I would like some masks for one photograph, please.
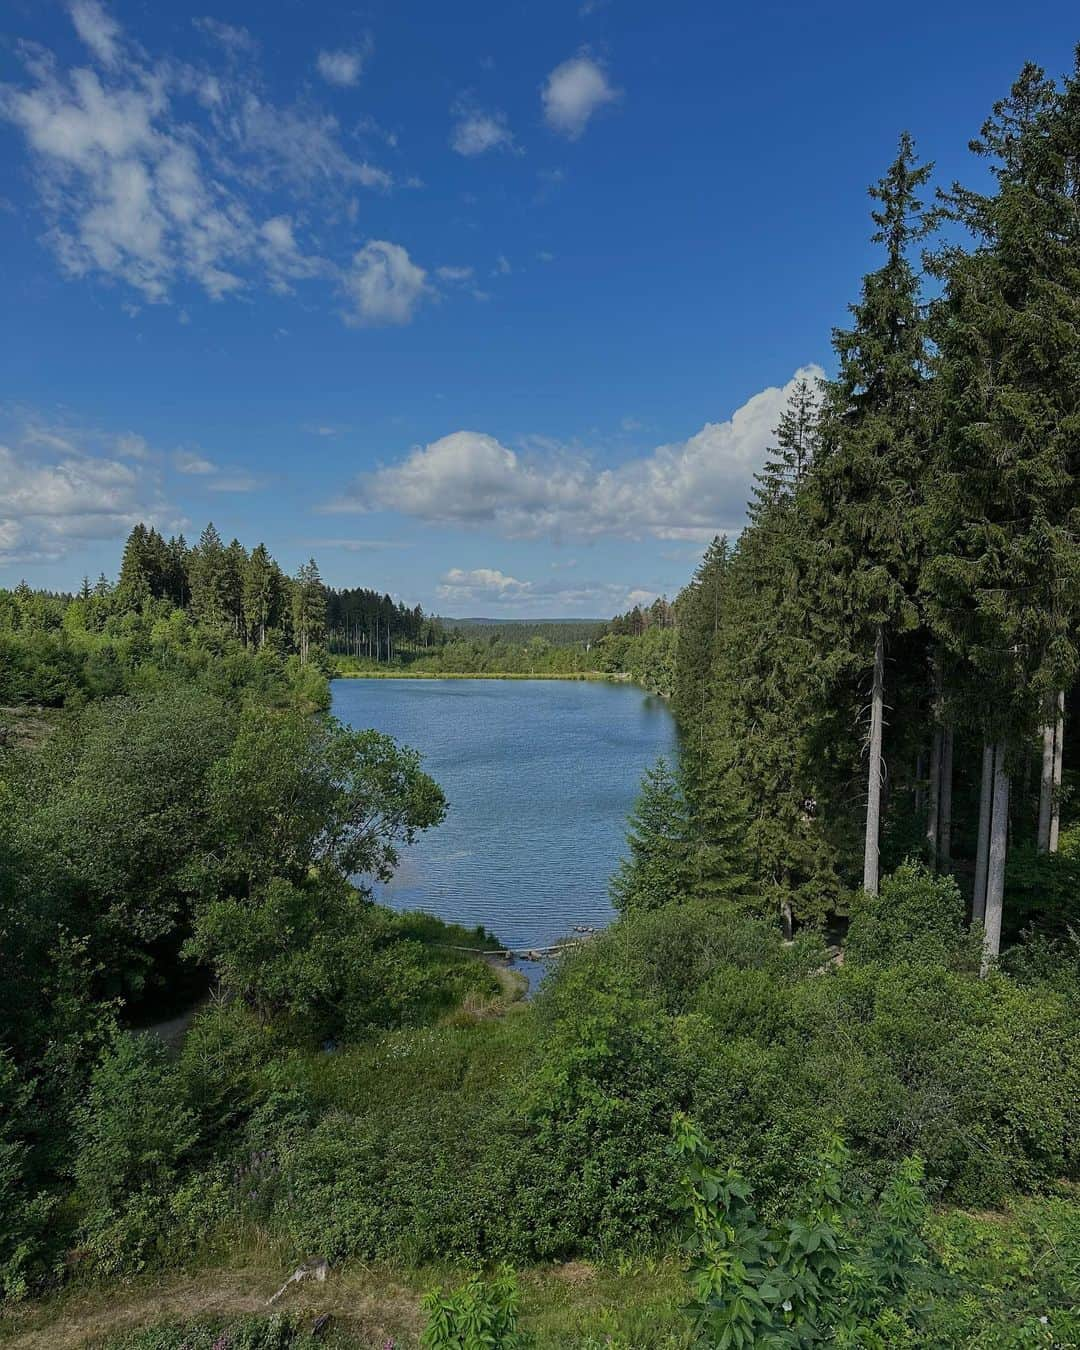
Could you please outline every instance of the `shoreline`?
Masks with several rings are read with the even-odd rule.
[[[607,673],[598,671],[557,673],[541,672],[411,672],[407,670],[388,671],[347,671],[334,673],[329,679],[470,680],[520,680],[588,682],[629,682],[630,676],[622,672]]]

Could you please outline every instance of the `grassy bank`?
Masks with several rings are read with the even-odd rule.
[[[334,669],[333,678],[364,679],[451,680],[498,680],[587,681],[624,682],[630,678],[626,675],[619,673],[610,674],[598,671],[557,673],[530,672],[493,672],[415,671],[407,669],[366,668],[362,669]]]
[[[284,1256],[254,1244],[241,1255],[234,1252],[227,1266],[127,1280],[109,1290],[72,1290],[48,1303],[12,1309],[0,1323],[0,1343],[12,1350],[121,1350],[149,1350],[184,1342],[185,1337],[152,1339],[149,1330],[184,1326],[194,1346],[193,1327],[229,1328],[240,1319],[269,1314],[266,1302],[289,1274]],[[618,1270],[577,1262],[528,1269],[519,1276],[522,1308],[521,1329],[531,1335],[536,1350],[579,1345],[589,1336],[620,1335],[631,1346],[677,1345],[686,1325],[678,1310],[685,1293],[676,1261],[627,1264]],[[423,1320],[419,1300],[434,1285],[454,1285],[462,1273],[442,1266],[403,1270],[357,1264],[333,1271],[325,1284],[295,1284],[274,1307],[307,1330],[324,1313],[332,1318],[325,1345],[380,1350],[391,1341],[397,1350],[419,1347]]]

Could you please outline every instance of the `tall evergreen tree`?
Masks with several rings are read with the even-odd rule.
[[[870,193],[878,205],[870,214],[877,228],[872,238],[886,249],[885,265],[865,278],[860,301],[852,307],[854,327],[833,334],[841,371],[828,388],[823,417],[827,453],[821,456],[814,476],[822,544],[818,591],[833,628],[826,638],[849,646],[853,668],[869,672],[871,689],[863,879],[864,890],[875,895],[878,889],[882,798],[886,644],[891,636],[914,630],[920,616],[914,599],[922,549],[918,508],[927,452],[924,406],[926,375],[926,337],[918,279],[907,254],[925,231],[919,192],[930,174],[930,165],[918,166],[911,136],[902,134],[896,160]]]
[[[326,591],[314,559],[310,559],[298,571],[292,585],[292,614],[293,636],[303,665],[309,658],[311,645],[320,641],[324,633],[327,606]]]
[[[629,822],[628,839],[629,857],[623,860],[611,883],[612,902],[619,911],[654,910],[690,897],[695,871],[691,852],[686,804],[677,779],[663,757],[643,776],[640,794]]]
[[[1080,144],[1080,116],[1075,73],[1062,96],[1039,68],[1028,64],[986,121],[971,149],[990,163],[997,190],[988,194],[956,185],[944,197],[944,211],[970,231],[973,248],[941,250],[934,263],[946,286],[934,314],[942,455],[932,498],[935,548],[925,579],[933,623],[969,669],[970,701],[987,747],[982,820],[987,821],[977,878],[986,891],[975,896],[975,910],[984,913],[987,961],[997,954],[1000,943],[1011,774],[1039,725],[1055,717],[1059,691],[1071,684],[1078,668],[1075,635],[1078,610],[1077,483],[1080,394],[1080,224],[1077,216]]]

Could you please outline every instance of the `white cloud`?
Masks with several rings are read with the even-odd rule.
[[[346,496],[324,509],[336,511],[387,509],[426,521],[495,529],[507,537],[615,536],[705,541],[718,531],[739,529],[754,480],[773,441],[773,432],[797,380],[822,376],[819,366],[809,366],[798,371],[785,386],[764,389],[746,401],[728,420],[708,424],[688,440],[658,447],[652,453],[611,468],[595,468],[587,458],[550,451],[528,458],[486,434],[462,430],[413,450],[399,462],[362,476]]]
[[[199,17],[192,20],[195,27],[228,51],[234,54],[254,55],[258,50],[258,42],[247,29],[219,21],[211,17]]]
[[[382,240],[371,240],[354,256],[351,268],[343,279],[343,286],[352,306],[346,316],[348,322],[361,325],[400,325],[410,322],[418,306],[429,290],[424,269],[416,265],[402,246]]]
[[[358,83],[369,53],[369,45],[362,49],[347,49],[323,50],[318,53],[316,64],[319,73],[326,82],[339,87],[352,87]]]
[[[177,471],[185,475],[202,476],[212,475],[218,473],[218,466],[205,456],[195,452],[179,450],[173,454],[173,464]]]
[[[436,269],[436,275],[442,280],[451,283],[464,283],[471,280],[474,275],[474,269],[469,266],[441,266]]]
[[[70,7],[71,18],[79,36],[102,64],[108,67],[114,66],[119,60],[120,29],[114,20],[107,14],[98,0],[72,0]]]
[[[452,568],[441,577],[436,593],[439,602],[455,607],[478,605],[486,609],[518,614],[543,612],[564,615],[576,613],[599,617],[632,608],[635,603],[649,604],[656,598],[657,592],[610,582],[587,582],[571,585],[549,580],[540,582],[519,579],[496,568],[481,567],[472,569]]]
[[[487,112],[475,107],[466,100],[458,100],[452,110],[457,119],[450,136],[450,143],[455,152],[465,157],[474,157],[495,149],[513,149],[515,143],[504,113],[500,111]]]
[[[281,185],[305,192],[336,185],[345,188],[356,186],[383,191],[392,187],[392,175],[367,161],[353,159],[341,145],[339,123],[335,117],[300,106],[279,107],[252,91],[247,91],[239,101],[239,106],[226,117],[218,119],[224,133],[250,157],[241,173],[256,186],[270,189]]]
[[[97,0],[71,0],[71,18],[102,67],[65,69],[52,55],[27,47],[22,49],[28,79],[22,84],[0,84],[0,116],[22,131],[47,222],[43,237],[69,277],[96,277],[132,287],[143,302],[165,303],[184,285],[194,284],[215,301],[262,284],[284,294],[300,281],[323,281],[336,289],[347,271],[308,242],[306,202],[317,201],[317,216],[324,229],[356,212],[356,188],[386,191],[393,185],[388,172],[346,149],[336,118],[307,105],[279,106],[266,97],[255,70],[232,61],[223,75],[168,60],[154,62],[135,44],[123,46],[121,29]],[[208,18],[195,24],[231,57],[257,49],[249,33]],[[127,312],[138,312],[126,298]]]
[[[519,580],[496,569],[484,568],[465,570],[455,567],[442,576],[439,592],[441,598],[451,598],[464,592],[471,597],[479,593],[500,595],[517,594],[531,590],[533,583]]]
[[[67,426],[54,433],[34,424],[0,448],[0,564],[41,562],[61,558],[89,540],[120,538],[139,520],[172,529],[179,519],[163,498],[154,468],[144,462],[124,462],[115,455],[129,453],[134,442],[145,448],[146,442],[130,433],[120,437],[81,436]]]
[[[584,131],[593,114],[604,105],[615,102],[622,95],[611,83],[603,67],[587,54],[583,53],[560,64],[549,75],[542,89],[542,101],[545,120],[551,128],[572,140],[578,139]]]
[[[504,255],[500,254],[497,259],[492,275],[508,275],[512,273],[512,267],[509,261]]]

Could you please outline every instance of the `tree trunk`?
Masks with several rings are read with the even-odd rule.
[[[864,875],[863,888],[868,894],[877,895],[879,887],[879,850],[881,809],[884,671],[884,643],[883,630],[879,625],[875,639],[868,777],[868,797],[864,854]]]
[[[994,747],[988,743],[983,748],[982,776],[979,807],[978,836],[976,854],[972,917],[973,922],[983,922],[985,918],[988,858],[990,835],[995,758]]]
[[[1002,917],[1008,822],[1009,780],[1005,767],[1005,746],[999,742],[995,752],[994,785],[987,872],[984,946],[981,973],[986,975],[992,961],[999,955]]]
[[[1055,736],[1050,827],[1048,845],[1050,854],[1058,851],[1060,824],[1060,802],[1063,767],[1064,706],[1065,694],[1062,689],[1056,696]]]
[[[933,733],[928,790],[928,805],[926,835],[930,865],[936,869],[938,857],[941,768],[943,744],[943,734],[941,726],[936,726]]]
[[[950,862],[951,852],[951,817],[952,803],[954,735],[952,726],[947,726],[943,729],[941,763],[941,779],[939,791],[939,833],[938,844],[941,863],[947,868]]]
[[[1037,849],[1039,853],[1048,853],[1050,846],[1051,820],[1054,791],[1055,737],[1056,726],[1050,702],[1047,700],[1043,730],[1043,742],[1037,834]]]

